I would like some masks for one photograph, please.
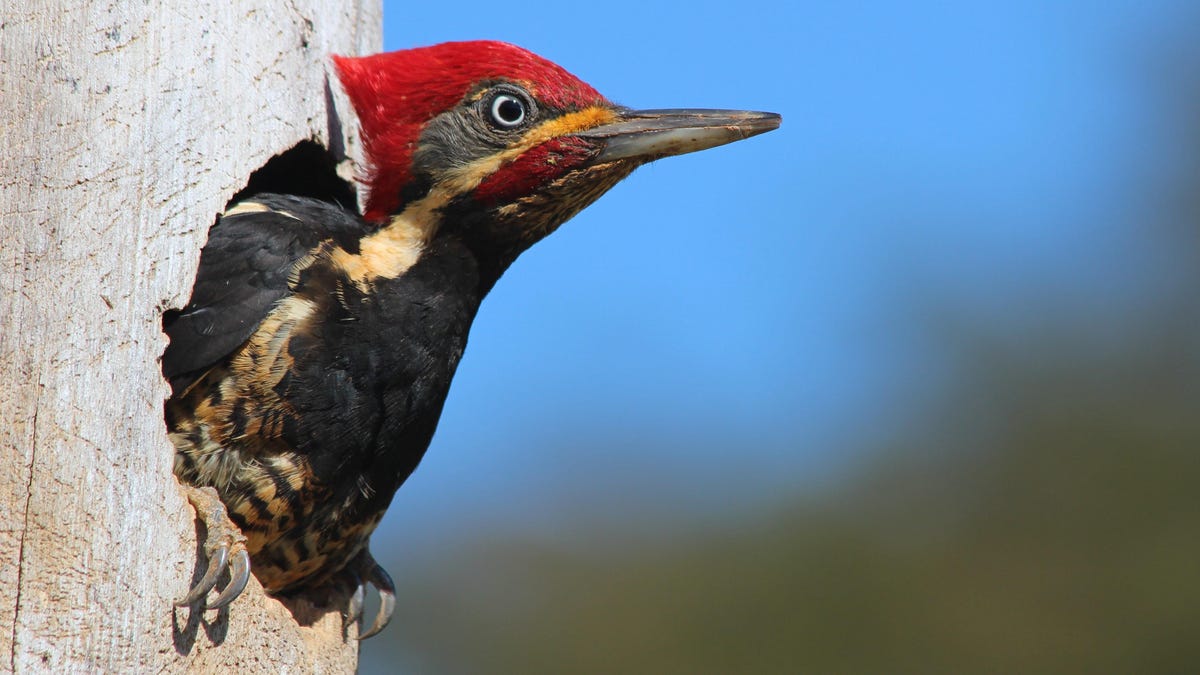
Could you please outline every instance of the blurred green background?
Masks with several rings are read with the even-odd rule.
[[[400,585],[394,624],[362,647],[363,673],[1185,673],[1200,669],[1200,39],[1200,13],[1193,3],[807,3],[739,8],[719,3],[636,3],[528,11],[482,3],[454,7],[385,3],[387,48],[482,36],[514,41],[556,60],[628,106],[748,107],[783,112],[784,128],[762,138],[646,168],[518,262],[487,301],[427,461],[398,495],[372,546]]]

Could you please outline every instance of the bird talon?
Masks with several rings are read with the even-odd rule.
[[[229,568],[231,579],[212,604],[207,605],[207,609],[220,609],[228,605],[241,594],[249,580],[250,568],[249,556],[244,546],[245,538],[235,524],[230,521],[227,511],[213,488],[205,487],[184,486],[189,500],[201,520],[205,523],[208,533],[204,547],[208,557],[208,566],[201,580],[182,598],[175,602],[176,606],[190,606],[201,600],[214,588],[223,572]]]
[[[356,585],[354,593],[351,597],[347,615],[348,621],[350,623],[358,621],[362,616],[364,605],[366,586],[363,582],[359,581]]]
[[[361,616],[366,585],[371,583],[377,590],[380,597],[380,606],[371,628],[357,637],[360,641],[377,635],[390,623],[395,607],[395,585],[389,574],[377,563],[368,551],[364,549],[360,555],[360,567],[361,581],[351,599],[349,611],[352,621]]]
[[[220,576],[227,566],[228,554],[228,547],[219,547],[210,555],[206,572],[200,580],[184,597],[176,601],[175,605],[180,607],[189,606],[206,596],[210,590],[214,588]]]
[[[215,601],[207,605],[207,610],[220,609],[226,607],[242,593],[248,582],[250,574],[250,563],[248,553],[244,548],[235,553],[230,565],[230,581],[221,592]]]

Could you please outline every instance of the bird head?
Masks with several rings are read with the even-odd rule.
[[[777,128],[781,117],[768,113],[714,110],[631,110],[614,104],[561,67],[514,45],[491,41],[454,42],[363,57],[333,57],[338,77],[358,117],[366,163],[364,217],[387,227],[404,227],[425,243],[437,236],[458,236],[497,277],[517,255],[599,197],[638,166],[653,160],[721,145]]]

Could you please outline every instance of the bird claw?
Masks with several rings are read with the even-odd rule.
[[[248,582],[250,573],[250,562],[248,553],[244,547],[245,537],[231,521],[225,508],[214,489],[210,487],[185,486],[188,499],[196,511],[198,517],[204,521],[208,533],[204,547],[208,557],[208,565],[205,573],[198,583],[182,598],[175,602],[176,606],[189,606],[204,598],[216,585],[223,572],[228,568],[230,572],[230,580],[213,603],[207,605],[207,609],[220,609],[226,607],[241,594]]]
[[[250,576],[250,562],[248,552],[243,548],[235,553],[230,564],[230,581],[221,592],[215,601],[207,605],[207,609],[220,609],[229,605],[244,591]]]
[[[367,583],[376,587],[380,597],[380,606],[371,628],[357,637],[360,641],[377,635],[389,624],[395,607],[395,585],[389,574],[376,562],[368,550],[364,549],[359,555],[358,566],[359,582],[351,598],[348,610],[349,620],[353,622],[361,618]]]
[[[207,571],[197,584],[182,598],[175,602],[175,606],[189,606],[206,596],[211,589],[215,586],[220,576],[224,571],[227,565],[228,555],[228,548],[220,547],[209,557]]]
[[[355,622],[361,619],[364,607],[364,602],[366,585],[359,580],[356,584],[354,593],[351,597],[347,614],[349,622]]]

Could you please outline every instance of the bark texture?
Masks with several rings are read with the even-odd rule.
[[[157,362],[165,346],[160,313],[186,301],[207,229],[227,201],[266,160],[307,138],[342,147],[327,91],[328,55],[378,52],[381,39],[379,0],[240,0],[217,3],[41,0],[6,4],[0,15],[0,669],[22,672],[352,672],[358,652],[353,628],[344,631],[340,612],[267,598],[253,578],[244,596],[219,614],[171,607],[197,576],[197,525],[174,480],[161,403],[168,393]]]

